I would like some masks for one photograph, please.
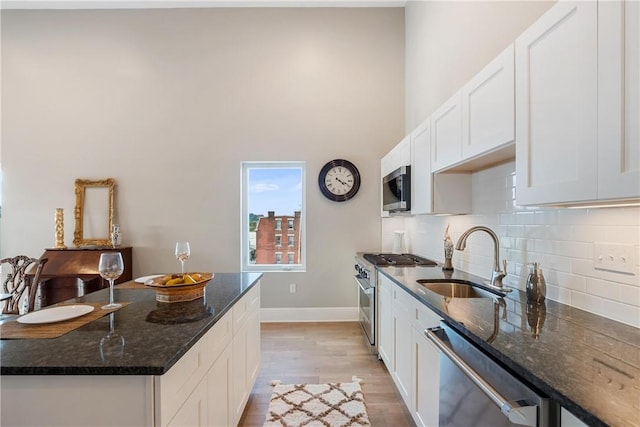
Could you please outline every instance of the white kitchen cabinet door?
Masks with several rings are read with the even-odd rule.
[[[377,273],[379,278],[377,287],[378,297],[378,320],[379,324],[377,329],[378,351],[379,357],[385,364],[390,373],[393,368],[393,344],[394,340],[393,331],[393,320],[391,311],[392,299],[391,289],[394,286],[389,279],[381,274]]]
[[[414,381],[413,386],[413,403],[414,409],[412,414],[415,422],[419,426],[429,427],[438,426],[439,422],[439,380],[440,354],[438,350],[426,337],[423,329],[419,329],[413,328],[412,344],[413,348],[413,366],[416,368],[413,376]]]
[[[385,155],[381,161],[381,178],[392,172],[399,167],[406,166],[411,164],[411,149],[409,136],[406,136],[391,150]]]
[[[430,123],[430,117],[410,134],[411,148],[411,211],[412,215],[432,213],[432,175],[431,171],[430,134],[431,130]]]
[[[232,345],[232,397],[233,409],[232,413],[233,425],[237,425],[241,417],[250,394],[259,368],[260,332],[256,328],[259,324],[260,290],[260,284],[256,284],[233,308],[234,333]]]
[[[515,116],[514,57],[514,46],[512,44],[490,63],[464,86],[462,90],[462,158],[466,160],[508,144],[514,143],[515,137]]]
[[[596,2],[562,2],[556,4],[515,41],[516,89],[516,155],[517,203],[521,205],[551,204],[596,199],[597,183],[597,94],[598,46],[597,39],[598,19]]]
[[[208,406],[207,397],[207,381],[205,376],[189,396],[168,425],[168,427],[182,427],[186,426],[195,427],[204,427],[209,425],[207,415]]]
[[[412,377],[413,373],[412,364],[412,352],[411,317],[413,304],[412,303],[413,298],[398,286],[394,286],[392,290],[393,296],[392,311],[394,330],[394,361],[392,375],[397,388],[410,411],[413,411],[412,404]]]
[[[227,346],[223,352],[218,357],[207,374],[207,413],[209,426],[232,426],[233,403],[231,398],[232,394],[231,384],[232,370],[231,353],[232,355],[231,347]]]
[[[640,197],[640,47],[640,5],[639,1],[606,1],[598,3],[598,73],[598,126],[598,200],[634,198]]]
[[[461,93],[459,90],[458,92],[437,109],[431,116],[431,140],[432,150],[431,167],[434,172],[445,168],[459,162],[462,158],[462,116]]]
[[[449,173],[445,172],[435,174],[431,173],[431,121],[429,117],[411,133],[411,193],[411,215],[426,214],[458,214],[471,213],[471,173]]]

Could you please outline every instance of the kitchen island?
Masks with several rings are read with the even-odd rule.
[[[420,285],[417,280],[484,283],[485,279],[459,271],[444,273],[440,267],[377,267],[378,271],[430,309],[474,344],[525,381],[558,403],[565,409],[590,426],[640,426],[640,330],[548,299],[541,305],[527,305],[525,292],[514,290],[500,301],[490,298],[446,298]]]
[[[156,302],[155,289],[129,282],[115,287],[115,300],[129,303],[112,314],[102,317],[64,335],[54,339],[4,339],[0,341],[1,425],[131,425],[142,426],[187,425],[235,425],[239,420],[258,372],[260,348],[259,312],[260,298],[259,273],[216,273],[205,289],[205,297],[191,302],[171,304]],[[122,350],[108,352],[100,348],[100,340],[109,333],[111,320],[116,333],[125,338]],[[108,301],[108,293],[106,289],[64,302],[77,304]]]

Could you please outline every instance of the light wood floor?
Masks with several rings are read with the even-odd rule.
[[[361,328],[357,322],[341,322],[337,323],[264,323],[261,327],[261,368],[244,413],[239,425],[243,427],[263,426],[272,390],[271,380],[281,380],[283,384],[303,383],[350,382],[354,375],[364,380],[362,387],[371,423],[375,427],[399,427],[415,425],[384,364],[375,356],[368,353]]]

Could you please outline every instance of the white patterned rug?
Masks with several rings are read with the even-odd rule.
[[[264,427],[302,427],[342,427],[371,426],[366,410],[363,393],[359,383],[363,381],[354,376],[351,383],[305,384],[279,384],[279,380],[271,383],[275,386],[271,398]]]

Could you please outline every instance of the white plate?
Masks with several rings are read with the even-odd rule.
[[[89,305],[68,305],[64,306],[59,306],[32,312],[17,318],[17,322],[21,323],[30,324],[52,323],[79,317],[94,310],[94,307]]]
[[[135,279],[135,282],[140,283],[144,283],[152,279],[163,276],[164,275],[158,274],[154,274],[156,275],[151,275],[140,277]]]

